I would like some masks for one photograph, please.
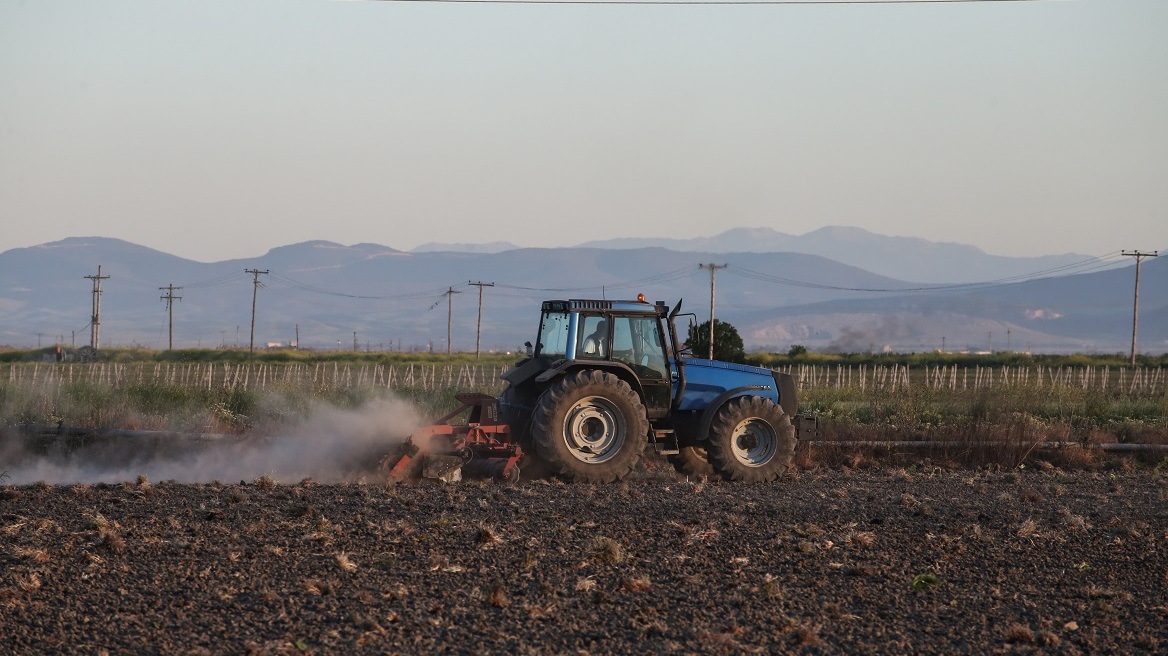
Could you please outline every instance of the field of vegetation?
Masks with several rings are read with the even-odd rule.
[[[1131,368],[1115,358],[1055,357],[1020,359],[1006,354],[982,362],[906,355],[900,362],[887,357],[839,356],[833,361],[814,353],[797,361],[758,357],[759,364],[792,374],[799,384],[802,409],[821,417],[821,438],[827,442],[932,440],[960,447],[943,455],[957,460],[984,459],[987,451],[977,445],[1011,443],[1017,448],[993,451],[1009,462],[1019,461],[1038,443],[1168,443],[1168,368],[1156,359]],[[412,403],[423,417],[438,417],[454,406],[457,391],[478,391],[496,394],[504,387],[498,376],[512,363],[514,356],[483,357],[416,354],[321,354],[282,352],[248,360],[244,353],[208,351],[180,359],[173,353],[126,352],[92,363],[0,362],[0,426],[31,424],[100,429],[139,429],[210,433],[262,432],[304,420],[321,407],[353,409],[388,395]],[[854,462],[856,451],[819,447],[820,457]]]

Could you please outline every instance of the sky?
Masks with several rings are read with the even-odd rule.
[[[972,244],[994,254],[1017,256],[1168,248],[1168,3],[1163,0],[1081,0],[1018,2],[740,6],[547,5],[301,0],[24,0],[0,1],[0,251],[76,236],[116,237],[203,262],[258,256],[273,247],[317,238],[347,244],[371,242],[406,250],[424,243],[509,242],[550,248],[615,237],[706,237],[734,227],[766,227],[796,235],[830,225],[857,226],[877,233]]]

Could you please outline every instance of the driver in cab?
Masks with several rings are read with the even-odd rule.
[[[586,337],[583,342],[582,347],[583,354],[591,357],[602,358],[606,356],[608,350],[607,346],[607,322],[602,319],[597,323],[595,331]]]

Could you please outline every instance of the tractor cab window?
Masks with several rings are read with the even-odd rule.
[[[581,316],[579,322],[579,343],[576,350],[577,357],[584,358],[594,358],[601,359],[606,358],[609,352],[609,331],[608,322],[604,316]]]
[[[614,320],[612,346],[612,359],[621,361],[627,364],[642,378],[668,378],[665,355],[658,322],[656,317],[619,317]]]
[[[544,356],[553,358],[562,357],[566,355],[569,325],[569,314],[564,312],[545,312],[541,318],[539,341],[535,352],[537,356]]]

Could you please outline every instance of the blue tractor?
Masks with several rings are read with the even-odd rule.
[[[772,482],[788,470],[796,444],[797,397],[793,379],[789,375],[755,367],[690,357],[678,336],[676,323],[681,301],[670,311],[664,302],[648,303],[641,298],[634,301],[602,300],[553,300],[543,302],[536,344],[527,343],[527,356],[501,376],[509,384],[498,399],[484,394],[459,394],[462,407],[419,431],[380,465],[390,482],[420,477],[454,480],[466,473],[518,481],[520,468],[529,476],[553,475],[576,482],[612,482],[630,475],[650,445],[685,474],[715,476],[734,481]],[[461,424],[446,423],[465,411],[468,418]]]
[[[511,436],[525,450],[527,467],[545,468],[553,474],[571,481],[609,482],[628,476],[649,446],[668,456],[678,470],[691,475],[718,475],[728,480],[758,482],[775,480],[788,469],[797,441],[793,420],[797,415],[797,394],[790,375],[755,367],[690,357],[679,338],[676,323],[681,301],[670,311],[664,302],[601,300],[555,300],[543,302],[536,344],[528,344],[528,356],[502,376],[509,384],[498,400],[499,418],[510,426]]]

